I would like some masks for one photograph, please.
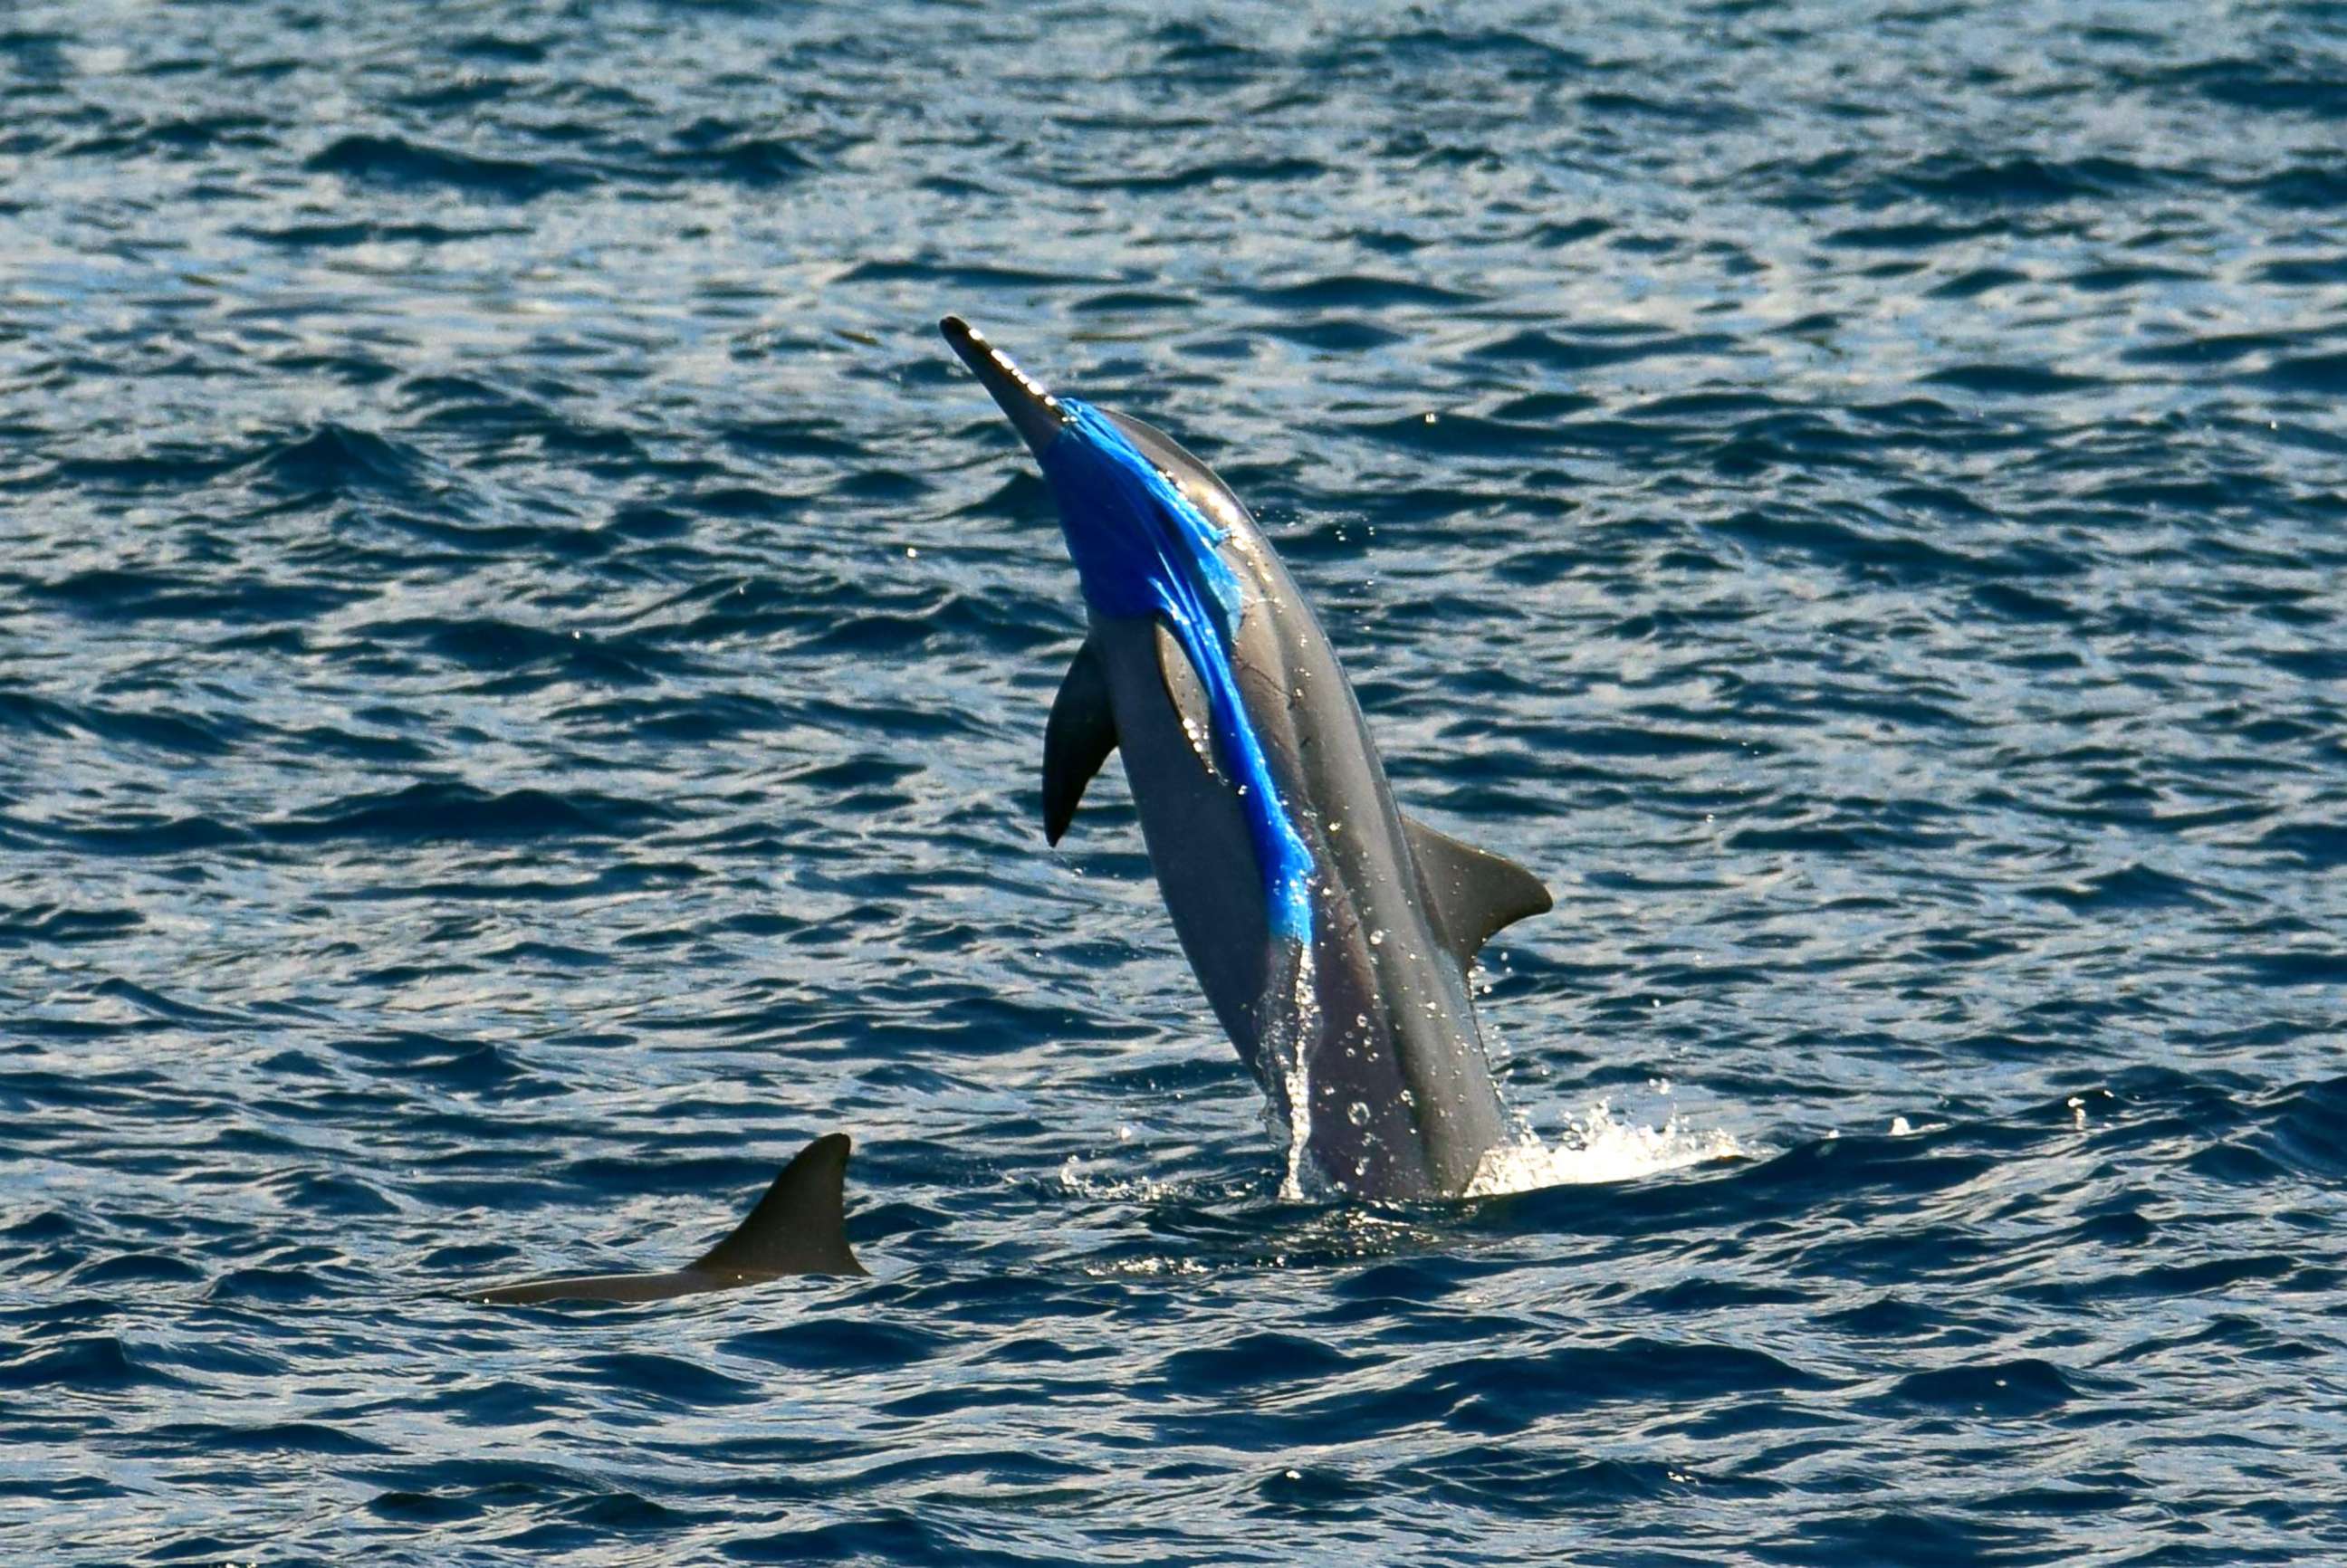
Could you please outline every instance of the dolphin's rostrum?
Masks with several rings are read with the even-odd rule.
[[[1348,682],[1308,605],[1244,507],[1214,473],[1166,436],[1137,420],[1048,393],[963,321],[948,316],[941,329],[1032,450],[1052,490],[1088,607],[1089,632],[1065,676],[1046,728],[1042,810],[1047,838],[1059,841],[1090,779],[1112,751],[1121,751],[1153,867],[1181,941],[1219,1019],[1320,1177],[1342,1192],[1372,1199],[1459,1195],[1511,1138],[1475,1020],[1466,974],[1481,945],[1505,924],[1552,907],[1546,889],[1523,867],[1442,835],[1400,814]]]
[[[682,1268],[663,1273],[561,1276],[511,1283],[466,1292],[466,1299],[490,1304],[520,1305],[562,1300],[641,1302],[741,1287],[792,1275],[866,1275],[851,1250],[844,1231],[844,1178],[851,1146],[847,1134],[835,1132],[815,1139],[784,1168],[739,1226],[701,1256]]]

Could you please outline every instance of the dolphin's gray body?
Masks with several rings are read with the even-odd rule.
[[[1488,1153],[1512,1141],[1478,1030],[1466,974],[1480,946],[1505,924],[1552,907],[1546,889],[1524,868],[1415,823],[1399,810],[1352,688],[1310,607],[1242,504],[1203,463],[1142,422],[1051,396],[958,318],[946,319],[944,334],[1003,408],[1055,482],[1071,551],[1078,551],[1084,491],[1054,473],[1052,443],[1102,437],[1068,411],[1104,417],[1213,527],[1213,549],[1242,585],[1245,607],[1224,651],[1285,818],[1310,856],[1309,965],[1301,989],[1281,952],[1246,797],[1224,751],[1207,742],[1214,722],[1196,661],[1161,617],[1104,614],[1088,573],[1089,633],[1067,673],[1047,723],[1042,804],[1047,838],[1059,841],[1089,780],[1112,750],[1121,751],[1154,871],[1184,948],[1225,1031],[1291,1127],[1308,1119],[1305,1147],[1321,1177],[1346,1194],[1379,1200],[1458,1195],[1470,1187]]]
[[[866,1275],[845,1236],[843,1186],[851,1142],[845,1133],[831,1133],[812,1141],[781,1173],[740,1226],[699,1258],[681,1269],[663,1273],[563,1276],[512,1283],[467,1292],[465,1299],[491,1304],[519,1305],[564,1300],[647,1302],[699,1293],[733,1289],[793,1275]]]

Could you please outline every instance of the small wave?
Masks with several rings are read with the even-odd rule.
[[[875,260],[859,262],[841,274],[840,282],[912,282],[948,285],[957,289],[1030,289],[1086,282],[1105,283],[1110,280],[1011,266],[967,262],[948,263],[918,260]]]
[[[1143,195],[1162,196],[1235,183],[1272,183],[1309,181],[1330,173],[1328,166],[1317,159],[1296,158],[1219,159],[1206,163],[1153,172],[1122,172],[1096,177],[1070,179],[1067,182],[1073,189],[1115,190]]]
[[[19,726],[59,737],[84,733],[122,743],[192,755],[222,755],[234,750],[237,733],[248,727],[169,714],[110,710],[92,704],[72,706],[26,694],[0,692],[0,727]]]
[[[2071,287],[2090,293],[2114,292],[2148,287],[2204,281],[2207,274],[2184,268],[2157,265],[2120,265],[2089,268],[2072,274],[2068,281]]]
[[[461,783],[434,782],[415,784],[395,792],[357,795],[336,801],[313,815],[278,819],[259,825],[263,835],[281,844],[310,844],[341,840],[504,842],[584,836],[625,836],[642,827],[671,820],[674,814],[665,807],[584,790],[556,792],[528,788],[495,794]]]
[[[2210,901],[2201,888],[2187,879],[2137,863],[2077,882],[2024,889],[2031,896],[2056,902],[2079,914],[2118,909],[2144,909],[2175,906],[2204,907]]]
[[[1342,274],[1286,285],[1247,290],[1247,295],[1259,304],[1293,309],[1378,308],[1400,305],[1436,306],[1471,302],[1475,296],[1431,284],[1369,274]]]
[[[204,586],[191,586],[185,579],[116,569],[98,569],[78,572],[56,581],[30,584],[29,592],[87,619],[112,620],[218,621],[233,624],[266,623],[317,617],[364,597],[355,590],[223,571]],[[124,715],[131,719],[155,719],[156,715]]]
[[[1403,335],[1365,322],[1342,317],[1270,323],[1263,329],[1272,335],[1305,347],[1330,353],[1363,353],[1405,341]]]
[[[1685,335],[1640,328],[1591,327],[1567,337],[1532,328],[1469,352],[1473,359],[1500,363],[1534,364],[1567,373],[1591,370],[1658,356],[1717,354],[1736,351],[1736,340],[1719,333]]]
[[[2293,287],[2332,285],[2347,281],[2347,257],[2308,256],[2292,258],[2268,262],[2259,269],[2256,275],[2260,281]]]
[[[1580,106],[1598,121],[1645,118],[1685,128],[1717,128],[1750,123],[1751,112],[1740,107],[1723,103],[1686,100],[1611,90],[1582,94]]]
[[[2298,866],[2316,871],[2328,871],[2347,866],[2347,828],[2327,823],[2290,822],[2270,829],[2257,840],[2257,847],[2292,856]]]
[[[350,135],[339,138],[309,159],[305,167],[314,172],[337,174],[359,181],[447,187],[469,193],[527,200],[558,190],[576,189],[593,182],[587,172],[561,165],[477,156],[386,136]]]
[[[2229,58],[2174,67],[2165,74],[2168,82],[2193,88],[2214,103],[2262,115],[2300,114],[2328,120],[2347,118],[2347,97],[2342,95],[2335,72],[2284,53],[2274,58]]]
[[[800,181],[819,171],[821,166],[791,142],[776,138],[738,134],[710,121],[702,121],[679,137],[682,148],[665,160],[677,171],[691,176],[705,176],[755,189],[772,189]]]
[[[1850,224],[1824,235],[1823,243],[1835,249],[1858,250],[1922,251],[1955,242],[2006,233],[2009,227],[2002,222],[1989,221],[1959,224],[1928,220],[1906,222]]]
[[[321,492],[344,494],[362,489],[403,494],[415,492],[425,477],[425,459],[414,448],[369,432],[326,421],[307,434],[271,448],[251,465],[257,473],[288,490],[304,494]]]
[[[2075,394],[2097,388],[2104,384],[2099,378],[2066,373],[2038,365],[1979,364],[1948,367],[1922,377],[1923,384],[1946,385],[1978,394],[2035,396]]]
[[[144,1363],[121,1338],[108,1334],[71,1338],[0,1366],[0,1388],[20,1390],[65,1389],[77,1393],[111,1392],[151,1385],[178,1386],[182,1380]]]
[[[1227,1397],[1241,1392],[1289,1386],[1338,1376],[1358,1365],[1356,1359],[1310,1338],[1281,1333],[1247,1334],[1221,1345],[1184,1348],[1166,1357],[1155,1369],[1169,1389],[1184,1394]]]
[[[533,65],[545,63],[548,54],[547,44],[538,40],[510,37],[493,34],[482,34],[456,42],[451,51],[462,58],[511,65]]]
[[[875,1371],[906,1368],[931,1358],[950,1348],[952,1341],[945,1335],[894,1323],[812,1317],[787,1327],[762,1330],[735,1336],[722,1342],[727,1354],[813,1374],[835,1374],[841,1368]]]
[[[2075,161],[2051,161],[2027,157],[1984,162],[1958,155],[1929,159],[1895,176],[1895,184],[1913,196],[1951,202],[2025,205],[2106,197],[2148,184],[2153,176],[2132,163],[2103,157],[2091,157]]]
[[[1950,299],[1971,299],[2011,285],[2029,282],[2027,274],[2002,266],[1984,266],[1968,269],[1936,286],[1931,292],[1937,297]]]
[[[724,1408],[755,1402],[764,1396],[756,1383],[731,1377],[686,1358],[647,1351],[619,1351],[589,1356],[550,1377],[553,1381],[594,1387],[632,1403],[671,1409]]]
[[[1466,415],[1441,415],[1430,413],[1355,425],[1356,433],[1380,443],[1425,453],[1477,456],[1511,457],[1554,448],[1568,443],[1554,428]]]
[[[2004,1362],[1992,1362],[1916,1372],[1900,1380],[1894,1397],[1906,1402],[1941,1409],[2009,1417],[2035,1417],[2055,1410],[2078,1397],[2080,1389],[2072,1374],[2044,1359],[2030,1358]]]
[[[86,909],[44,903],[15,911],[0,907],[0,948],[36,943],[66,944],[106,940],[127,935],[147,924],[146,917],[135,909],[105,907]]]
[[[641,686],[685,669],[681,658],[642,633],[593,633],[576,628],[546,627],[489,615],[465,618],[423,617],[367,623],[356,629],[364,644],[395,644],[420,650],[438,661],[483,673],[611,686]]]
[[[2347,206],[2347,174],[2327,166],[2296,165],[2258,179],[2252,187],[2260,200],[2270,205],[2291,210],[2333,210]]]
[[[431,222],[387,223],[352,221],[296,223],[272,227],[243,227],[235,231],[240,236],[289,250],[333,250],[363,245],[405,243],[426,245],[486,240],[528,234],[528,230],[513,225],[451,227]]]
[[[2265,378],[2269,383],[2290,389],[2337,394],[2347,390],[2347,354],[2334,354],[2293,356],[2278,359],[2266,373]]]

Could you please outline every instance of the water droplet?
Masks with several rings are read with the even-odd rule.
[[[1382,945],[1386,938],[1386,932],[1382,929],[1375,929],[1368,934],[1368,942],[1374,947]]]
[[[1370,1120],[1370,1110],[1364,1101],[1354,1101],[1347,1112],[1348,1121],[1356,1127],[1366,1127]]]

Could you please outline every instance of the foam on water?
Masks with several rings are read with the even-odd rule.
[[[1108,1173],[1099,1162],[1087,1162],[1083,1157],[1071,1153],[1062,1162],[1058,1173],[1059,1184],[1069,1193],[1089,1199],[1147,1203],[1160,1202],[1176,1190],[1175,1184],[1146,1174],[1119,1175]]]

